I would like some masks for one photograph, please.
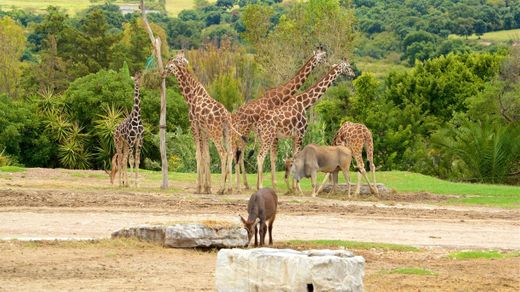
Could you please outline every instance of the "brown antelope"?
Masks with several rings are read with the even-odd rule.
[[[248,233],[248,243],[250,242],[254,233],[255,241],[254,245],[258,246],[257,232],[259,233],[260,241],[260,246],[264,246],[266,232],[269,231],[269,245],[273,244],[272,235],[272,231],[273,223],[275,219],[277,210],[278,201],[276,193],[271,188],[261,188],[255,193],[251,195],[248,205],[248,217],[246,221],[241,215],[239,215],[242,222]]]

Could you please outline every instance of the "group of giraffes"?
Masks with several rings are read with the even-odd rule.
[[[258,171],[257,188],[262,188],[264,158],[270,152],[272,187],[276,186],[275,173],[276,157],[278,142],[280,138],[293,138],[292,156],[300,150],[307,126],[306,111],[319,100],[339,75],[356,76],[348,60],[344,59],[338,64],[334,64],[318,82],[300,94],[295,95],[298,89],[303,85],[314,68],[325,61],[326,52],[319,47],[292,79],[277,87],[267,91],[260,97],[244,104],[236,112],[231,113],[220,103],[211,97],[203,86],[188,69],[188,61],[182,51],[169,60],[164,71],[165,76],[173,74],[178,81],[181,92],[189,107],[189,117],[192,133],[196,146],[197,175],[196,193],[211,194],[211,179],[209,149],[209,140],[213,141],[220,157],[222,174],[222,183],[218,194],[232,190],[230,179],[232,172],[232,162],[235,161],[236,183],[237,192],[241,189],[240,178],[242,173],[245,188],[249,190],[244,163],[244,152],[249,134],[253,131],[261,144],[257,158]],[[134,106],[132,112],[115,130],[114,137],[116,152],[112,160],[111,182],[119,170],[120,185],[128,184],[126,171],[127,157],[130,157],[130,165],[135,167],[135,182],[137,186],[139,162],[144,130],[140,117],[140,100],[139,95],[140,73],[134,75]],[[375,186],[375,167],[373,161],[373,143],[371,131],[363,124],[345,122],[335,135],[332,145],[344,145],[351,149],[359,171],[357,193],[362,175],[368,181],[362,156],[363,145],[366,150]]]

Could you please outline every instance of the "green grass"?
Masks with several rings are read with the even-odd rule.
[[[410,69],[404,65],[389,61],[384,59],[380,60],[369,58],[363,58],[356,61],[356,65],[361,71],[366,72],[373,74],[376,78],[381,79],[385,78],[390,72],[395,71],[405,71]]]
[[[2,166],[1,168],[0,166],[0,171],[3,172],[25,172],[26,170],[26,168],[17,166]]]
[[[5,8],[9,9],[12,7],[29,11],[41,12],[51,5],[59,7],[64,9],[68,12],[74,14],[81,10],[85,9],[91,4],[89,0],[52,0],[48,1],[42,0],[2,0],[0,3],[0,8],[4,9]],[[99,3],[102,4],[102,2]]]
[[[178,14],[181,11],[186,9],[190,9],[194,8],[194,1],[192,0],[166,0],[165,6],[166,10],[170,16],[174,16]],[[217,1],[216,0],[211,0],[208,2],[212,3]]]
[[[453,252],[448,255],[449,258],[457,260],[461,260],[482,259],[498,259],[514,257],[520,257],[520,252],[515,252],[503,253],[499,251],[491,250],[487,251],[469,251]]]
[[[479,40],[478,35],[472,35],[467,38],[469,40],[478,40],[482,42],[494,42],[492,43],[501,42],[506,42],[511,41],[520,40],[520,29],[515,29],[511,30],[504,30],[486,33],[482,35]],[[449,38],[456,39],[466,39],[465,37],[457,35],[450,35]]]
[[[405,171],[381,171],[376,173],[376,178],[378,183],[382,183],[389,188],[394,189],[398,192],[426,192],[441,195],[459,195],[468,197],[454,198],[446,202],[450,204],[465,204],[512,208],[520,208],[520,186],[480,184],[450,182],[429,176]],[[169,177],[171,181],[195,183],[196,173],[170,173]],[[283,172],[276,172],[277,188],[282,195],[287,190],[283,177]],[[144,170],[140,172],[146,174],[147,178],[160,182],[162,178],[160,171],[148,171]],[[310,179],[302,179],[301,184],[302,188],[307,195],[311,190],[311,183]],[[264,173],[264,187],[271,187],[271,177],[270,173]],[[256,186],[256,174],[248,174],[248,182],[251,187]],[[221,179],[220,174],[213,173],[211,182],[215,185],[219,185]],[[351,183],[357,182],[357,174],[351,171],[350,176]],[[322,182],[324,175],[319,173],[318,180],[320,184]],[[344,183],[344,178],[340,175],[340,183]],[[234,186],[235,178],[233,173],[232,180]]]
[[[329,247],[342,247],[354,249],[377,249],[399,251],[410,251],[414,252],[421,251],[420,249],[412,246],[386,243],[366,242],[350,241],[336,240],[292,240],[285,243],[290,246],[320,247],[328,246]]]
[[[89,0],[2,0],[0,3],[0,9],[10,9],[13,7],[20,9],[37,12],[42,12],[50,5],[56,6],[66,10],[69,14],[75,14],[93,4]],[[194,0],[166,0],[165,8],[169,15],[174,16],[184,9],[190,9],[194,7]],[[115,1],[117,5],[125,4],[128,2],[122,1]],[[99,5],[104,3],[104,1],[100,1],[94,5]],[[131,4],[138,4],[136,3],[128,3]]]
[[[102,173],[104,174],[96,173],[88,173],[74,172],[70,174],[72,177],[87,178],[105,178],[109,175]]]
[[[410,267],[403,267],[401,268],[396,268],[389,271],[389,273],[394,274],[417,275],[437,275],[437,273],[427,269],[418,268]]]

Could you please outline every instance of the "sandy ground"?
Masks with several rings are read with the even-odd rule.
[[[215,251],[182,250],[166,249],[145,244],[134,245],[99,243],[29,242],[13,241],[8,239],[108,239],[111,232],[119,228],[145,223],[215,219],[222,220],[237,220],[237,214],[245,214],[248,193],[222,196],[211,195],[203,196],[190,194],[191,184],[186,182],[175,183],[174,191],[163,192],[154,188],[158,183],[145,178],[139,190],[120,189],[109,186],[105,177],[99,172],[31,169],[24,173],[0,174],[0,240],[0,291],[83,290],[163,290],[192,291],[213,290]],[[410,194],[388,194],[380,201],[349,201],[333,199],[290,196],[280,196],[279,214],[274,228],[274,240],[283,246],[283,241],[295,239],[335,239],[403,244],[421,247],[422,252],[402,252],[372,249],[354,251],[367,259],[365,284],[368,291],[476,291],[520,291],[520,257],[492,260],[454,261],[446,256],[452,250],[479,249],[520,250],[520,210],[444,205],[445,197],[422,193]],[[401,267],[417,267],[429,269],[436,274],[428,276],[395,274],[388,271]]]

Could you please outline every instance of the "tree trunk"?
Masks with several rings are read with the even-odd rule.
[[[148,22],[147,17],[145,11],[144,0],[140,0],[140,7],[143,18],[144,23],[150,39],[154,48],[154,52],[156,57],[159,71],[162,78],[160,91],[161,97],[161,101],[160,118],[159,125],[160,145],[160,149],[162,170],[162,174],[163,178],[161,188],[168,188],[168,161],[166,153],[166,91],[165,76],[163,73],[164,70],[161,53],[161,41],[159,37],[155,38]]]

